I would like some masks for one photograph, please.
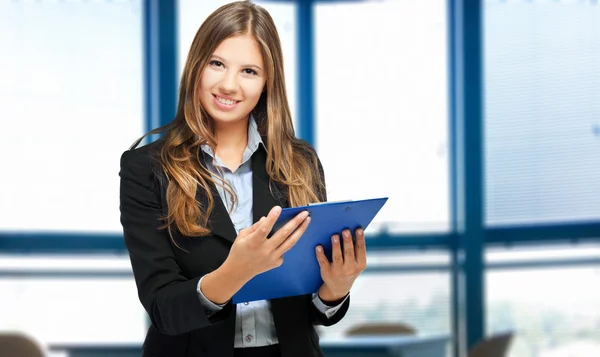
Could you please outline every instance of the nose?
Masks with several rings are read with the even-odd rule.
[[[219,86],[222,91],[225,92],[229,93],[234,92],[237,90],[238,86],[238,77],[236,72],[228,70],[224,75],[221,81]]]

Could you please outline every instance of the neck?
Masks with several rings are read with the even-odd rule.
[[[216,127],[216,136],[217,146],[216,151],[220,158],[237,154],[241,155],[247,146],[248,136],[248,130],[249,118],[224,125],[222,124]]]

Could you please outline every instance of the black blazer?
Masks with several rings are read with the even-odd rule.
[[[160,147],[158,141],[146,146],[124,152],[121,158],[120,209],[125,242],[129,253],[140,300],[152,322],[143,345],[143,356],[194,357],[233,357],[236,309],[231,302],[216,314],[210,315],[203,309],[197,294],[197,285],[200,277],[218,268],[225,260],[236,237],[236,231],[214,185],[212,187],[215,206],[209,220],[212,235],[204,237],[185,237],[175,231],[174,236],[177,243],[184,251],[172,243],[165,229],[158,229],[161,223],[158,218],[165,213],[166,205],[165,197],[166,179],[154,157]],[[349,308],[348,298],[336,314],[329,319],[315,308],[310,295],[298,296],[271,300],[271,306],[282,357],[323,357],[314,325],[330,326],[341,320]],[[266,153],[261,144],[252,157],[253,181],[253,218],[255,222],[275,205],[289,206],[282,189],[269,190],[269,178],[265,170]],[[197,198],[202,205],[206,200],[206,196],[199,188]]]

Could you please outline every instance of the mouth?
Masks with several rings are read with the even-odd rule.
[[[213,94],[216,103],[223,107],[232,108],[236,106],[240,101],[229,98],[228,98]]]

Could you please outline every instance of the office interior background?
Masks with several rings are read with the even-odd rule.
[[[506,331],[514,332],[509,357],[600,356],[600,5],[597,0],[402,0],[356,1],[283,0],[257,2],[271,13],[279,30],[284,52],[287,88],[297,135],[314,144],[324,165],[330,201],[389,196],[389,201],[367,231],[368,268],[353,286],[351,310],[339,324],[319,331],[323,339],[343,337],[350,327],[367,322],[402,322],[415,327],[418,336],[448,335],[447,356],[459,356],[483,338]],[[69,356],[69,346],[141,346],[149,322],[138,300],[119,220],[119,156],[142,134],[173,119],[180,71],[195,32],[209,13],[228,1],[190,0],[0,0],[0,116],[2,120],[0,195],[0,331],[24,331],[51,349],[51,356]]]

